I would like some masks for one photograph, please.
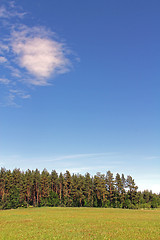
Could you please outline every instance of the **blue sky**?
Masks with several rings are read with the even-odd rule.
[[[0,6],[0,106],[0,165],[8,169],[19,168],[23,170],[39,168],[41,170],[46,167],[50,172],[54,168],[58,173],[67,169],[72,172],[85,174],[87,172],[94,174],[98,172],[105,173],[109,170],[113,172],[132,176],[140,190],[147,189],[160,193],[160,104],[160,34],[159,30],[160,18],[159,12],[160,4],[159,0],[152,2],[147,0],[137,1],[120,0],[111,1],[105,0],[97,1],[85,0],[87,1],[62,0],[58,1],[46,0],[33,1],[29,0],[6,1],[2,0]]]

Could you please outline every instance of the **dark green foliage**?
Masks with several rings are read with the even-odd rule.
[[[109,170],[106,175],[106,189],[108,193],[109,207],[115,207],[116,205],[116,198],[115,191],[116,193],[115,185],[115,181],[113,176],[113,172],[112,174]]]
[[[18,207],[19,207],[19,191],[17,187],[16,186],[12,186],[8,195],[5,195],[2,205],[2,209],[9,209],[13,208],[14,209]]]
[[[0,209],[7,209],[20,207],[37,206],[47,206],[54,207],[58,206],[75,207],[103,207],[126,208],[130,209],[145,208],[156,208],[160,206],[160,195],[153,194],[151,191],[146,190],[142,192],[136,190],[138,189],[133,179],[130,175],[125,179],[124,175],[116,174],[115,179],[112,172],[108,171],[106,175],[99,173],[92,177],[87,172],[85,176],[78,174],[73,174],[72,177],[68,169],[65,174],[59,173],[59,176],[54,169],[50,174],[45,168],[41,174],[37,168],[34,172],[28,169],[26,172],[21,172],[19,168],[12,171],[1,168],[0,173]]]
[[[59,201],[58,194],[56,192],[52,191],[51,191],[49,195],[48,204],[47,205],[51,207],[54,207],[59,206]]]

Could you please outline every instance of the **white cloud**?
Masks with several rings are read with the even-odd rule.
[[[6,85],[10,83],[11,82],[7,79],[5,78],[0,78],[0,84],[5,84]]]
[[[0,56],[0,63],[8,62],[6,61],[8,60],[4,57]]]
[[[88,154],[77,154],[67,155],[63,155],[50,158],[52,159],[45,160],[48,161],[52,161],[50,162],[59,161],[73,159],[84,159],[88,158],[86,159],[93,158],[91,159],[95,158],[97,159],[98,157],[98,160],[101,156],[101,158],[114,155],[114,153],[90,153]]]
[[[10,93],[12,93],[12,95],[16,96],[16,95],[20,97],[21,98],[26,99],[32,97],[30,95],[25,93],[24,91],[16,89],[12,89],[11,88]]]
[[[10,106],[19,107],[17,108],[21,107],[21,103],[19,102],[18,104],[17,101],[19,99],[28,99],[32,96],[31,95],[20,89],[9,89],[8,95],[6,96],[5,103],[0,103],[1,106]],[[7,83],[8,85],[7,80],[6,78],[6,85]],[[5,82],[3,81],[2,81],[3,84],[5,84]],[[2,79],[3,80],[2,78],[1,80],[0,78],[0,84]],[[9,88],[11,87],[9,84]]]
[[[12,35],[11,44],[13,52],[17,56],[18,64],[22,67],[26,69],[28,73],[35,77],[34,79],[30,79],[30,83],[34,85],[48,85],[48,79],[53,75],[64,73],[68,71],[71,64],[69,60],[66,56],[66,50],[64,44],[61,43],[52,39],[44,28],[40,27],[30,28],[22,26],[23,28],[17,31],[13,31]]]
[[[8,9],[3,5],[4,6],[0,6],[0,17],[3,18],[8,19],[14,17],[22,18],[26,13],[24,12],[17,11],[15,5],[11,3],[13,3],[14,2],[9,2],[9,6],[8,6],[9,8]]]
[[[22,75],[19,69],[16,68],[10,65],[6,67],[11,71],[11,74],[13,77],[20,78],[22,77]]]
[[[69,56],[71,53],[68,49],[65,44],[60,41],[54,32],[50,31],[44,27],[40,26],[29,27],[23,24],[22,20],[24,15],[27,15],[22,9],[21,7],[17,5],[16,1],[4,1],[0,5],[0,25],[1,29],[0,50],[0,63],[2,70],[1,69],[0,84],[6,85],[6,90],[3,94],[4,96],[3,98],[5,102],[7,98],[7,105],[15,105],[15,100],[17,101],[18,98],[29,98],[30,94],[23,93],[23,90],[19,90],[16,92],[9,90],[13,88],[18,89],[26,89],[27,86],[29,90],[33,89],[33,86],[45,86],[50,85],[54,77],[60,74],[63,74],[69,71],[72,65]],[[8,99],[6,96],[8,93]]]
[[[0,53],[2,53],[6,51],[8,52],[9,50],[9,46],[7,46],[7,45],[0,42]]]
[[[0,9],[0,17],[3,18],[4,18],[8,16],[8,14],[6,14],[6,10],[4,6],[1,6]]]

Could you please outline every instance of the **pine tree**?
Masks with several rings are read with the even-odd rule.
[[[61,207],[64,202],[63,200],[64,200],[63,198],[64,194],[63,195],[64,189],[64,178],[62,173],[60,173],[58,180],[58,187],[59,185],[58,192],[60,203]]]
[[[20,204],[20,206],[25,207],[27,206],[27,188],[26,177],[24,172],[22,172],[21,175],[21,184],[19,190],[19,192],[20,196],[19,194],[20,200],[19,198]]]
[[[64,175],[64,183],[63,194],[64,204],[67,206],[72,206],[72,200],[71,196],[72,188],[72,179],[69,171],[67,169],[66,172]]]
[[[44,169],[41,174],[41,180],[40,178],[41,188],[41,206],[47,206],[48,202],[49,195],[50,191],[50,179],[48,171],[45,169]]]
[[[96,199],[96,203],[97,207],[101,207],[103,206],[104,208],[107,199],[107,195],[106,186],[105,175],[98,172],[94,177],[93,183],[94,185],[94,190],[96,198],[95,201]]]
[[[85,199],[84,202],[85,200],[84,206],[89,207],[93,207],[93,182],[91,177],[89,173],[87,173],[85,174],[84,185],[84,195]]]
[[[32,195],[33,201],[33,205],[35,206],[39,206],[40,202],[40,181],[41,177],[40,173],[38,169],[36,169],[33,173],[33,197]]]
[[[26,196],[27,208],[31,203],[31,192],[32,194],[31,190],[32,192],[33,180],[33,176],[31,170],[28,169],[25,173],[25,183],[26,187],[25,185],[26,192]]]
[[[57,195],[58,191],[58,175],[56,171],[54,170],[53,169],[50,176],[51,182],[50,180],[51,186],[51,191],[57,192],[56,193]]]
[[[106,186],[108,193],[109,206],[115,207],[115,182],[114,180],[113,173],[112,173],[109,171],[107,171],[106,178]]]
[[[6,173],[6,169],[5,168],[1,168],[0,173],[0,202],[3,202],[5,194],[5,183]]]
[[[128,198],[132,204],[136,205],[138,201],[137,200],[136,196],[138,187],[136,185],[133,178],[129,175],[128,177],[127,175],[126,186],[129,190],[128,191]]]

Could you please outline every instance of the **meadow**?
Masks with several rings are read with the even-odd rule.
[[[160,239],[160,209],[150,210],[138,210],[120,209],[98,208],[59,208],[61,207],[49,208],[35,208],[8,210],[0,211],[0,239],[9,240],[14,239],[18,240],[22,239],[26,240],[31,239],[86,239],[105,239],[109,240],[113,239],[130,240],[139,240],[137,239],[149,240],[153,239],[158,240]]]

